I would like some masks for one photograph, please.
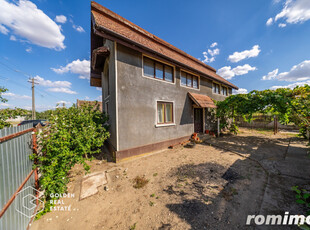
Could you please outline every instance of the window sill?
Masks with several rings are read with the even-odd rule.
[[[155,126],[156,128],[161,127],[175,126],[177,124],[173,123],[168,123],[170,124],[156,124]]]

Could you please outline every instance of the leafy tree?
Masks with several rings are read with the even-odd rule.
[[[301,87],[297,87],[293,89],[281,88],[274,90],[266,90],[260,91],[254,90],[247,94],[239,94],[230,96],[223,101],[217,102],[217,115],[221,120],[221,128],[227,128],[234,129],[235,125],[234,120],[235,116],[242,116],[245,120],[249,122],[252,120],[253,114],[258,112],[276,115],[281,123],[293,122],[300,127],[300,131],[302,135],[306,136],[306,133],[309,132],[310,124],[310,85],[306,85]],[[232,118],[231,124],[227,121]]]
[[[18,116],[26,115],[30,112],[24,109],[17,108],[13,109],[9,108],[4,109],[1,109],[0,112],[0,129],[1,129],[5,127],[9,127],[12,125],[8,122],[5,121],[9,119],[10,118],[15,118]],[[9,90],[5,89],[7,88],[1,87],[0,88],[0,102],[5,103],[8,101],[8,100],[2,97],[2,93],[3,93]]]
[[[2,94],[7,91],[9,90],[3,87],[0,87],[0,102],[5,103],[8,101],[8,100],[2,97]]]
[[[86,162],[87,159],[92,159],[92,155],[101,151],[100,147],[109,136],[107,122],[108,118],[107,115],[96,109],[91,105],[84,105],[78,108],[75,105],[69,108],[58,108],[52,112],[49,118],[49,123],[39,135],[38,144],[41,149],[39,155],[33,154],[31,158],[35,161],[35,167],[39,166],[39,173],[41,174],[40,183],[41,190],[44,191],[44,196],[46,201],[45,212],[47,212],[51,206],[49,200],[54,199],[50,195],[53,193],[61,194],[66,192],[67,188],[66,184],[69,182],[68,175],[69,171],[74,165],[78,163],[83,165],[85,170],[88,171],[89,167]]]

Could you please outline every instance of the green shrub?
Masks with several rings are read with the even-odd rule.
[[[49,123],[39,135],[38,141],[38,145],[41,150],[38,155],[33,154],[31,158],[35,161],[34,167],[38,166],[41,176],[39,180],[40,188],[44,193],[44,198],[46,202],[45,208],[45,212],[47,212],[51,206],[49,200],[54,199],[49,196],[56,193],[62,194],[67,192],[68,174],[69,170],[76,164],[78,163],[83,165],[85,170],[89,171],[89,166],[86,162],[87,159],[92,159],[92,155],[101,151],[100,147],[109,136],[107,124],[108,117],[97,109],[92,106],[88,106],[86,105],[78,108],[74,106],[67,108],[59,108],[52,112],[49,119]]]

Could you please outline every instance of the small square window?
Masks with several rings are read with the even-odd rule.
[[[173,103],[169,102],[157,102],[157,124],[168,124],[173,123]]]

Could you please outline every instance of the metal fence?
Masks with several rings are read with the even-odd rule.
[[[244,120],[242,116],[238,117],[235,118],[236,123],[239,127],[254,128],[252,129],[258,128],[269,129],[273,129],[275,125],[274,118],[273,116],[269,115],[256,115],[251,118],[253,119],[250,123]],[[279,129],[292,130],[297,130],[299,129],[298,126],[292,125],[283,125],[276,121],[276,124]]]
[[[33,124],[22,125],[22,126],[6,128],[0,130],[0,206],[0,210],[2,210],[0,214],[0,230],[22,230],[26,229],[31,219],[31,210],[29,211],[21,210],[25,203],[29,204],[33,199],[33,191],[29,190],[22,191],[29,186],[33,187],[35,183],[35,174],[32,168],[33,162],[28,158],[32,153],[32,138]],[[21,192],[25,193],[19,197],[16,195]],[[27,198],[27,192],[29,195]]]

